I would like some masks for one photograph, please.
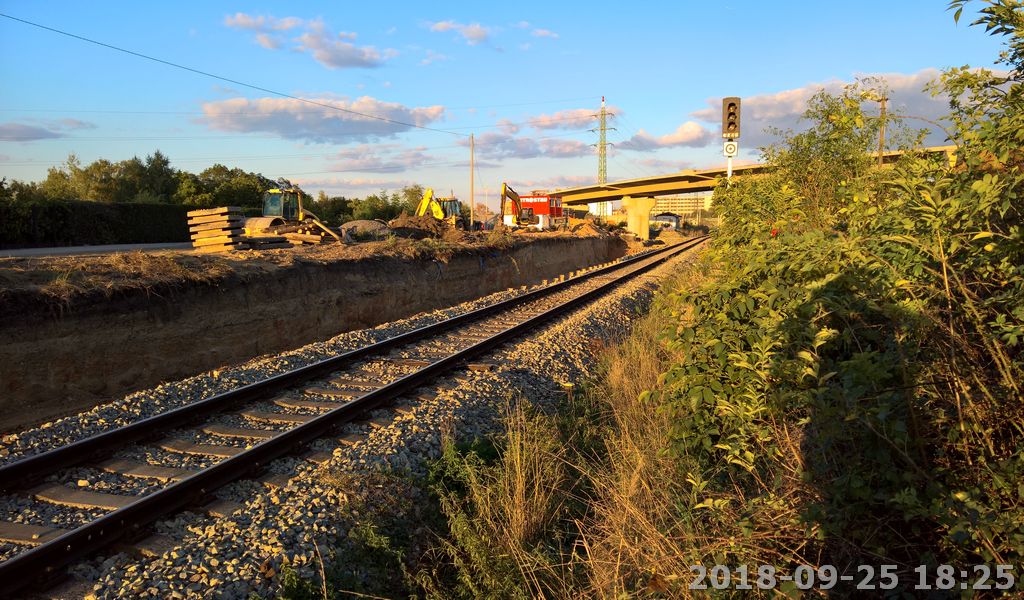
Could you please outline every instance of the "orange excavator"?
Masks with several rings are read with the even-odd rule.
[[[535,225],[539,223],[539,219],[534,213],[532,208],[524,208],[521,201],[519,194],[514,191],[507,183],[503,183],[502,188],[500,207],[500,222],[506,226],[515,227],[527,227],[530,225]]]

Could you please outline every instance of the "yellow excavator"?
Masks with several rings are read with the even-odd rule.
[[[512,189],[507,183],[503,183],[502,188],[500,207],[500,222],[506,226],[519,227],[527,227],[530,225],[535,225],[539,223],[539,217],[535,215],[532,208],[523,208],[519,194]]]
[[[342,238],[336,233],[320,221],[316,215],[304,208],[302,198],[304,194],[300,188],[292,184],[287,180],[282,178],[277,181],[276,187],[270,189],[265,192],[263,198],[263,216],[246,219],[245,224],[246,235],[253,236],[281,226],[299,224],[311,224],[321,229],[341,242]]]
[[[462,205],[460,201],[453,196],[449,197],[434,197],[434,193],[432,188],[428,188],[425,192],[415,211],[415,216],[420,217],[429,215],[439,220],[447,222],[452,228],[459,229],[465,229],[465,223],[462,216]]]

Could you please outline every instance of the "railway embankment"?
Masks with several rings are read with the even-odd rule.
[[[501,290],[537,283],[567,272],[617,258],[627,253],[627,244],[617,237],[538,236],[499,244],[418,244],[405,240],[332,248],[320,247],[219,257],[166,254],[38,259],[7,259],[0,262],[0,430],[9,430],[95,405],[128,392],[211,369],[476,298]]]

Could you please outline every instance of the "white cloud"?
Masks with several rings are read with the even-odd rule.
[[[298,45],[296,49],[310,52],[315,60],[327,67],[333,69],[356,67],[376,67],[383,63],[383,55],[371,46],[358,47],[351,43],[345,41],[332,39],[326,34],[309,31],[296,38]]]
[[[647,158],[634,161],[637,165],[657,171],[672,172],[693,168],[693,163],[689,161],[675,160],[668,160],[656,158]]]
[[[596,177],[592,175],[565,175],[549,177],[540,179],[513,179],[508,182],[521,193],[527,193],[523,190],[543,189],[550,191],[558,189],[578,186],[596,183]]]
[[[67,129],[71,130],[94,129],[97,127],[94,123],[82,121],[78,119],[70,118],[64,118],[56,121],[50,122],[50,127],[54,129]]]
[[[420,62],[421,65],[428,65],[437,62],[448,60],[449,58],[448,56],[428,49],[426,51],[426,55]]]
[[[500,119],[497,124],[502,132],[509,134],[515,134],[519,133],[520,129],[520,125],[508,119]]]
[[[454,31],[460,35],[468,45],[477,45],[488,40],[495,28],[484,26],[478,23],[463,24],[452,20],[433,22],[429,24],[430,31],[437,32],[443,32]]]
[[[598,110],[593,108],[579,108],[559,111],[549,115],[545,114],[538,115],[524,120],[528,126],[541,130],[566,129],[583,129],[595,126],[598,120]],[[619,112],[613,107],[608,107],[609,112]]]
[[[337,161],[331,163],[328,169],[349,172],[382,173],[392,173],[403,172],[420,166],[431,161],[433,158],[423,153],[424,147],[404,148],[395,144],[364,144],[359,146],[345,149],[329,157]]]
[[[493,132],[488,132],[476,137],[475,144],[476,154],[482,158],[495,160],[506,159],[526,159],[539,157],[564,158],[583,156],[593,152],[588,144],[574,140],[543,139],[537,140],[526,137],[517,137],[509,133]],[[468,146],[468,141],[459,141],[460,145]]]
[[[361,178],[322,177],[320,178],[289,178],[292,182],[308,190],[319,188],[333,195],[362,195],[368,191],[391,190],[398,190],[404,187],[415,184],[415,182],[408,180]]]
[[[642,129],[629,139],[617,145],[619,149],[630,150],[645,152],[663,148],[684,146],[695,147],[701,147],[706,145],[711,141],[712,133],[694,121],[688,121],[680,125],[673,133],[655,137]]]
[[[10,141],[25,142],[64,137],[64,134],[49,129],[10,122],[0,124],[0,141]]]
[[[224,24],[232,28],[256,31],[286,31],[302,25],[303,20],[296,17],[288,17],[281,19],[276,18],[272,16],[266,16],[262,15],[254,16],[239,12],[234,15],[225,16]]]
[[[543,139],[539,141],[544,155],[548,156],[561,158],[585,156],[595,153],[590,144],[577,140],[555,139]]]
[[[555,39],[559,38],[558,34],[550,30],[546,29],[539,28],[532,31],[531,35],[535,37],[545,37]]]
[[[258,44],[267,49],[276,49],[280,48],[282,41],[278,38],[272,37],[271,35],[264,33],[258,33],[255,37]]]
[[[496,132],[487,132],[476,137],[475,146],[477,155],[486,159],[523,158],[533,158],[541,155],[541,150],[537,141],[529,138],[520,138],[508,134]],[[468,141],[458,143],[468,147]]]
[[[357,37],[357,33],[342,31],[335,33],[329,30],[322,19],[305,20],[297,17],[276,18],[272,16],[254,15],[239,12],[225,17],[224,24],[229,27],[254,32],[256,43],[265,48],[273,50],[280,49],[290,42],[292,50],[309,53],[312,57],[326,67],[331,69],[350,68],[371,68],[379,66],[387,59],[398,55],[397,51],[392,49],[379,50],[372,46],[358,46],[352,43]],[[286,38],[285,33],[300,27],[304,32],[290,39]]]
[[[819,91],[824,90],[830,93],[839,93],[849,82],[830,80],[783,91],[741,98],[741,142],[748,147],[758,147],[776,141],[775,137],[764,132],[769,127],[799,130],[801,126],[800,117],[806,109],[808,100]],[[935,120],[948,112],[948,98],[943,96],[933,97],[923,90],[926,84],[939,77],[940,71],[934,68],[927,68],[911,74],[891,73],[857,75],[861,78],[872,77],[880,79],[890,88],[887,110],[900,114]],[[708,98],[708,107],[694,112],[690,116],[706,122],[719,123],[721,119],[721,98]],[[904,123],[914,129],[930,127],[926,121],[907,119]],[[936,133],[929,136],[927,143],[941,144],[945,138],[944,134]],[[863,107],[868,114],[877,114],[878,106],[875,102]]]
[[[343,111],[353,111],[422,126],[435,122],[443,118],[445,111],[443,106],[409,108],[397,103],[386,102],[367,96],[352,99],[318,98],[314,101],[342,110],[320,107],[289,98],[261,98],[257,99],[235,98],[204,103],[202,107],[204,115],[198,120],[212,130],[251,133],[271,133],[286,139],[294,139],[320,143],[337,143],[364,142],[391,137],[398,133],[409,130],[409,126],[377,120]]]

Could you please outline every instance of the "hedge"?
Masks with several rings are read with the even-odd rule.
[[[146,203],[123,203],[111,204],[72,200],[56,200],[35,202],[15,201],[0,201],[0,248],[37,247],[80,245],[177,242],[187,242],[189,238],[186,213],[189,207],[175,205]]]

